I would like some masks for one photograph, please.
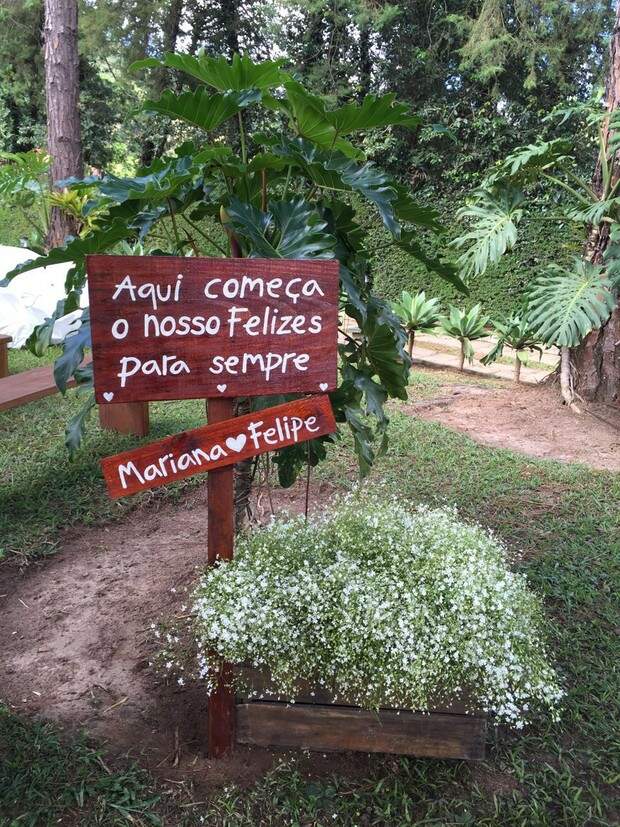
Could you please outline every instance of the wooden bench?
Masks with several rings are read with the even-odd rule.
[[[54,394],[58,392],[54,378],[52,365],[46,365],[9,376],[7,344],[12,340],[10,336],[0,336],[0,411],[8,410]],[[134,403],[112,403],[99,406],[99,420],[102,428],[115,431],[122,434],[147,435],[149,430],[149,402],[136,402]],[[73,380],[68,383],[70,387],[75,384]]]

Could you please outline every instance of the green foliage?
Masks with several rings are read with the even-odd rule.
[[[440,304],[439,299],[435,298],[426,299],[426,293],[422,291],[414,295],[404,290],[400,298],[392,303],[393,310],[401,320],[408,336],[409,346],[409,355],[411,355],[416,333],[421,332],[427,333],[433,332],[440,319]]]
[[[47,154],[33,150],[28,152],[0,152],[0,204],[19,210],[23,220],[30,225],[30,243],[37,248],[43,243],[48,229],[48,216],[47,199],[49,191],[49,181],[48,177],[50,160]]]
[[[534,284],[530,292],[528,321],[537,335],[546,343],[564,347],[575,347],[592,330],[601,327],[608,319],[615,306],[617,300],[610,282],[605,278],[603,267],[580,259],[575,259],[572,268],[563,268],[557,265],[550,265]]]
[[[489,321],[488,317],[482,314],[481,305],[475,305],[468,310],[462,310],[453,306],[449,307],[448,316],[441,317],[440,324],[445,333],[458,339],[461,344],[461,367],[465,357],[471,364],[474,356],[474,350],[471,342],[486,336],[485,328]]]
[[[542,357],[541,338],[533,331],[526,309],[504,318],[492,320],[492,324],[497,341],[492,350],[481,359],[482,364],[487,365],[491,364],[502,356],[504,348],[508,347],[514,351],[517,358],[522,362],[526,362],[525,356],[527,352],[537,352]]]
[[[342,266],[342,305],[362,331],[361,341],[350,339],[340,347],[342,382],[332,398],[337,420],[353,429],[361,473],[367,472],[377,453],[385,449],[387,420],[383,407],[388,397],[406,398],[409,363],[403,332],[388,304],[372,293],[363,229],[348,205],[352,193],[374,206],[393,239],[405,244],[409,253],[459,286],[458,277],[447,264],[436,265],[412,237],[412,225],[435,231],[439,227],[435,212],[417,203],[403,186],[363,157],[363,153],[341,135],[388,124],[417,125],[418,121],[390,96],[364,98],[361,104],[332,109],[326,100],[307,91],[302,84],[283,74],[276,62],[253,63],[248,56],[235,56],[230,64],[220,58],[167,54],[163,61],[152,59],[138,63],[138,68],[174,68],[205,84],[188,93],[164,92],[158,102],[147,100],[143,106],[210,132],[238,114],[239,152],[220,142],[197,147],[189,141],[179,146],[175,156],[159,158],[129,179],[112,175],[64,182],[72,193],[88,198],[90,214],[97,217],[83,237],[51,251],[47,257],[19,265],[7,278],[41,265],[72,261],[66,284],[69,303],[75,304],[85,280],[85,256],[95,252],[115,251],[120,244],[140,244],[161,254],[196,254],[195,232],[205,233],[194,223],[207,216],[221,218],[223,228],[237,236],[244,255],[252,257],[338,258]],[[90,338],[86,316],[78,334],[68,337],[56,371],[61,391],[72,374],[86,391],[93,377],[79,365]],[[308,453],[304,446],[291,446],[276,457],[281,483],[292,484]],[[91,404],[90,399],[67,428],[67,444],[75,451]],[[240,109],[252,116],[260,112],[271,126],[267,133],[247,133]],[[154,227],[169,217],[173,233],[165,247],[152,245]],[[271,119],[274,109],[284,114],[291,127],[292,135]],[[316,462],[323,457],[325,437],[312,448]],[[267,92],[274,86],[280,87],[277,98]],[[205,87],[216,87],[218,93],[210,95]],[[375,421],[374,433],[365,416]]]
[[[478,276],[484,273],[489,263],[496,263],[505,252],[513,248],[517,238],[517,226],[523,215],[522,205],[524,198],[521,192],[513,188],[506,188],[498,191],[480,189],[475,192],[465,206],[457,211],[457,218],[475,222],[473,227],[452,242],[453,246],[458,250],[467,247],[457,260],[463,276],[466,280],[472,276]]]

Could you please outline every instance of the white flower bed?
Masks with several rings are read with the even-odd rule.
[[[396,502],[352,496],[338,503],[327,515],[306,522],[301,518],[277,522],[238,541],[235,559],[205,573],[195,594],[195,622],[201,674],[211,689],[219,658],[235,663],[247,662],[271,673],[273,691],[293,699],[298,680],[309,680],[334,692],[335,696],[367,708],[387,706],[419,710],[431,709],[438,698],[459,698],[464,690],[472,707],[492,712],[503,722],[521,728],[534,708],[548,707],[555,716],[561,693],[542,640],[542,610],[538,598],[528,590],[524,576],[509,571],[504,546],[482,528],[461,523],[454,512],[421,507],[411,513]]]

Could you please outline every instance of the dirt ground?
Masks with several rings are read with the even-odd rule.
[[[506,448],[516,452],[540,458],[579,463],[598,469],[620,472],[620,406],[580,404],[581,413],[576,413],[559,403],[557,393],[554,389],[542,386],[530,386],[494,388],[480,387],[469,384],[447,384],[438,389],[437,396],[432,399],[407,405],[406,410],[413,415],[440,423],[452,429],[465,433],[478,443],[498,448]]]
[[[272,764],[273,754],[264,750],[242,750],[223,762],[210,763],[204,756],[206,699],[198,688],[164,684],[147,665],[153,644],[149,625],[174,614],[184,602],[179,598],[195,579],[195,572],[205,561],[206,523],[206,488],[202,485],[180,504],[138,509],[122,522],[103,527],[65,533],[58,554],[20,571],[7,565],[0,569],[0,600],[4,646],[4,668],[0,674],[0,696],[17,710],[55,720],[70,730],[81,728],[105,743],[112,754],[133,754],[165,780],[194,780],[198,790],[231,782],[248,783]],[[439,390],[437,399],[406,405],[407,412],[461,430],[480,442],[542,457],[586,463],[596,468],[620,471],[620,457],[620,415],[608,408],[597,408],[579,416],[558,405],[547,390],[535,387],[518,390],[447,384]],[[277,494],[276,510],[302,511],[304,491],[303,485]],[[333,491],[324,483],[312,489],[311,504],[317,509]],[[346,767],[347,757],[318,756],[326,770]]]

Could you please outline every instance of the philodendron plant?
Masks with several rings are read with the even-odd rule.
[[[311,93],[276,61],[255,62],[237,54],[230,63],[222,57],[168,53],[161,60],[152,58],[135,63],[134,69],[172,70],[192,86],[187,92],[165,91],[159,100],[145,100],[144,110],[177,121],[176,134],[191,138],[128,179],[110,175],[62,182],[71,191],[87,195],[98,216],[97,225],[82,238],[68,239],[66,245],[15,269],[8,278],[32,268],[60,262],[74,262],[66,281],[67,296],[54,316],[76,309],[86,280],[85,255],[106,252],[229,256],[231,239],[242,256],[266,258],[336,258],[340,263],[341,310],[356,321],[362,335],[354,340],[343,333],[340,349],[340,382],[330,398],[338,421],[350,427],[362,474],[368,471],[377,451],[385,447],[387,419],[383,406],[388,397],[406,398],[409,365],[405,335],[390,306],[372,293],[369,258],[365,248],[366,230],[356,220],[355,199],[370,201],[396,244],[423,262],[427,267],[466,292],[452,265],[427,258],[419,244],[420,233],[442,231],[435,210],[417,203],[405,187],[367,160],[353,139],[386,126],[415,130],[421,121],[391,94],[366,96],[363,101],[329,109],[325,99]],[[63,393],[73,375],[81,389],[92,390],[92,369],[82,362],[90,341],[89,317],[85,310],[79,331],[65,341],[63,354],[55,364],[56,383]],[[305,461],[315,464],[325,456],[326,436],[309,444],[282,449],[276,456],[281,484],[291,484]],[[67,427],[67,443],[72,451],[79,445],[87,413],[95,405],[92,394],[79,414]],[[53,318],[35,332],[39,350],[49,342]]]
[[[440,324],[445,333],[459,340],[460,345],[459,371],[463,370],[466,357],[470,365],[473,361],[474,353],[472,342],[485,336],[489,318],[482,314],[481,307],[478,303],[467,312],[450,305],[448,316],[441,317]]]

